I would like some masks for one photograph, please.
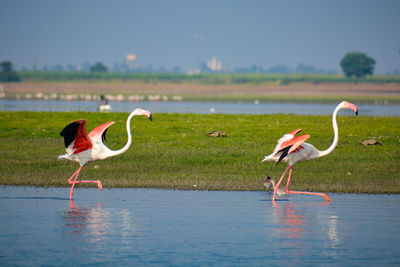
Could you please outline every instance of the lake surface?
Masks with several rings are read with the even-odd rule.
[[[261,103],[257,104],[251,103],[229,102],[175,102],[171,101],[165,102],[153,102],[149,101],[135,102],[121,101],[123,102],[114,102],[110,102],[113,112],[131,112],[134,108],[139,107],[152,111],[154,113],[192,113],[205,114],[216,113],[239,114],[274,114],[278,113],[291,114],[320,115],[331,115],[337,104],[311,104],[307,103],[303,104],[295,103]],[[65,112],[70,111],[81,111],[96,112],[98,108],[97,102],[78,100],[73,101],[61,100],[26,100],[2,99],[0,102],[0,110],[13,111],[61,111]],[[359,105],[359,114],[363,116],[400,116],[400,105]],[[343,110],[340,114],[349,115],[354,114],[351,110]]]
[[[278,207],[272,206],[272,192],[187,191],[146,189],[107,189],[76,188],[74,202],[68,200],[69,188],[0,187],[0,189],[0,266],[20,265],[27,266],[76,266],[80,265],[113,266],[306,266],[336,265],[345,266],[384,266],[400,264],[400,195],[328,194],[333,202],[327,203],[317,196],[291,196],[277,201]]]

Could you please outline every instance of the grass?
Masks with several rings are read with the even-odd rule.
[[[101,161],[90,163],[83,168],[80,177],[86,179],[100,179],[105,187],[135,187],[216,190],[263,190],[263,178],[267,175],[278,179],[286,167],[282,162],[275,168],[274,162],[260,163],[263,156],[272,152],[277,140],[282,134],[301,127],[304,134],[312,134],[308,141],[320,149],[325,149],[332,143],[333,133],[330,116],[274,115],[228,115],[218,114],[208,115],[186,114],[153,114],[154,118],[153,123],[141,116],[132,120],[133,144],[127,152],[119,156]],[[327,192],[386,193],[400,193],[400,117],[367,117],[344,116],[338,115],[340,135],[339,145],[333,153],[323,158],[297,164],[294,169],[292,183],[292,190],[309,190]],[[1,185],[56,186],[68,186],[67,179],[78,167],[78,163],[58,160],[57,156],[65,153],[62,137],[58,134],[64,126],[75,119],[86,118],[88,132],[99,124],[109,121],[116,121],[115,125],[111,126],[107,134],[107,145],[112,149],[118,149],[126,143],[125,123],[128,113],[66,113],[26,112],[0,112],[0,181]],[[377,139],[383,145],[366,147],[360,144],[364,139]],[[217,138],[206,135],[209,130],[226,131],[228,136]]]
[[[400,76],[396,75],[379,75],[367,76],[363,78],[348,78],[341,74],[302,74],[298,73],[286,74],[262,74],[250,73],[246,74],[234,73],[200,73],[196,74],[152,73],[135,72],[131,73],[105,72],[107,73],[89,72],[58,72],[36,71],[20,71],[18,73],[23,82],[32,81],[58,81],[62,82],[69,81],[111,81],[115,80],[126,81],[142,81],[151,83],[158,82],[181,83],[187,83],[206,84],[210,85],[214,84],[271,84],[286,85],[291,83],[302,82],[319,84],[320,83],[386,83],[400,83]]]

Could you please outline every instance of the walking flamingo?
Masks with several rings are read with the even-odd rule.
[[[292,191],[289,190],[289,185],[294,164],[298,162],[326,156],[334,150],[338,143],[339,136],[338,133],[338,128],[336,118],[337,114],[340,109],[352,109],[358,116],[358,110],[357,106],[347,101],[342,101],[335,109],[332,116],[332,121],[334,132],[334,140],[330,147],[326,150],[320,151],[310,144],[305,142],[311,135],[303,135],[295,137],[295,135],[301,131],[301,129],[294,130],[280,138],[273,152],[262,160],[262,162],[267,161],[275,161],[277,166],[281,161],[288,163],[288,166],[280,179],[274,188],[273,201],[275,204],[275,199],[280,185],[288,170],[289,172],[286,188],[286,194],[305,194],[322,196],[326,201],[331,201],[327,195],[323,193]]]
[[[95,128],[88,134],[86,132],[86,120],[82,119],[73,121],[62,130],[60,134],[64,138],[64,142],[66,149],[66,154],[58,156],[58,159],[65,159],[79,162],[80,166],[76,172],[68,179],[68,183],[72,185],[70,191],[70,199],[72,199],[73,191],[75,184],[80,183],[96,183],[99,190],[102,190],[102,185],[100,180],[77,180],[78,175],[85,164],[91,161],[101,160],[124,153],[131,145],[132,139],[130,128],[130,123],[133,116],[143,115],[152,120],[152,116],[149,111],[137,108],[128,117],[126,124],[128,139],[127,143],[122,149],[114,151],[109,149],[104,143],[106,139],[106,132],[109,126],[110,126],[116,122],[107,122]]]

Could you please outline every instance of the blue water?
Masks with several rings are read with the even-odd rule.
[[[323,265],[358,266],[373,265],[377,266],[400,265],[400,233],[398,229],[400,222],[400,195],[328,194],[333,202],[327,203],[317,196],[291,196],[277,201],[277,208],[272,205],[270,192],[185,191],[148,189],[103,189],[76,188],[73,203],[67,199],[69,188],[0,187],[0,266],[20,265],[25,266],[76,266],[80,265],[113,266],[319,266]]]
[[[147,101],[139,102],[126,102],[110,102],[113,112],[131,112],[134,108],[139,107],[152,111],[154,113],[195,113],[206,114],[215,113],[238,114],[274,114],[278,113],[291,114],[318,115],[331,115],[337,104],[315,104],[283,103],[262,103],[258,104],[250,103],[228,102],[151,102]],[[2,99],[0,102],[0,110],[15,111],[87,111],[94,112],[98,110],[97,102],[78,100],[74,101],[58,100],[26,100]],[[359,105],[359,114],[362,116],[400,116],[400,105]],[[344,110],[340,113],[350,115],[354,114],[351,110]]]

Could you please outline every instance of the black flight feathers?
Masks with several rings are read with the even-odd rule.
[[[278,152],[282,152],[282,153],[278,161],[277,162],[275,167],[287,156],[289,151],[292,146],[287,146],[289,147],[286,147],[278,151]]]
[[[108,129],[108,128],[103,132],[102,137],[102,142],[105,143],[106,139],[106,133]]]
[[[60,135],[65,138],[64,139],[65,148],[69,148],[67,147],[75,140],[77,131],[81,123],[73,122],[69,124],[60,132]]]

